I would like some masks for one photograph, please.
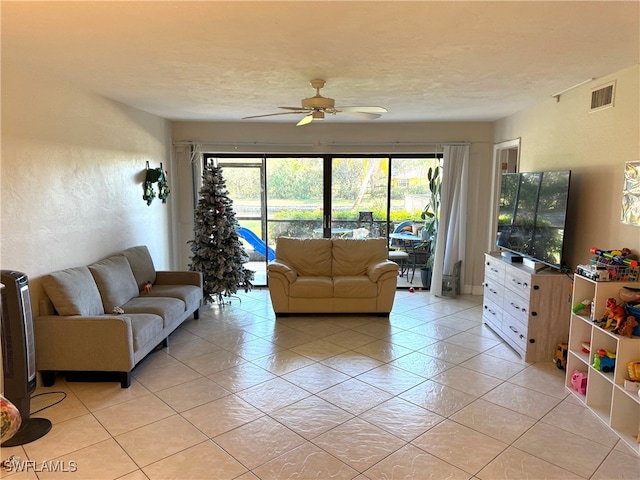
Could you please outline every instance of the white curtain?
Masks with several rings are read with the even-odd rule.
[[[444,146],[440,216],[435,248],[431,292],[438,296],[442,296],[442,280],[443,274],[450,274],[457,260],[462,260],[462,268],[460,274],[460,285],[464,285],[464,273],[466,241],[467,205],[469,145],[448,145]]]

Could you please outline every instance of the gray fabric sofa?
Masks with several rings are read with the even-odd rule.
[[[49,274],[42,279],[45,295],[39,303],[39,313],[34,322],[37,369],[41,372],[44,386],[52,386],[56,372],[117,372],[122,388],[130,386],[130,372],[143,358],[160,345],[167,345],[167,338],[183,321],[192,316],[197,320],[203,297],[201,272],[156,271],[147,246],[137,246],[90,265],[66,269]],[[150,291],[144,291],[148,281],[152,284]]]

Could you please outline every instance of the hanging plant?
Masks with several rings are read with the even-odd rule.
[[[165,204],[170,192],[167,179],[168,172],[162,170],[162,166],[159,168],[150,169],[147,167],[146,175],[143,190],[144,190],[143,199],[146,201],[147,205],[151,205],[152,201],[156,197],[156,193],[154,189],[153,184],[157,182],[159,192],[157,196]]]
[[[156,195],[156,194],[153,188],[153,182],[145,181],[144,185],[144,189],[143,200],[145,200],[148,206],[151,205],[152,202]]]
[[[158,190],[159,188],[158,198],[162,200],[162,203],[166,203],[166,201],[170,193],[170,188],[169,190],[167,178],[168,171],[164,171],[164,173],[160,167],[160,175],[158,181]]]

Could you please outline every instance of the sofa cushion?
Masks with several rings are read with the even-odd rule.
[[[332,260],[332,246],[331,239],[296,239],[285,237],[281,237],[277,239],[276,252],[276,261],[290,266],[295,269],[298,275],[307,276],[331,276]]]
[[[134,297],[128,302],[121,306],[125,314],[136,313],[148,313],[160,316],[163,320],[163,328],[172,324],[177,320],[182,320],[186,309],[185,303],[181,300],[173,298],[159,297]]]
[[[385,238],[377,238],[373,239],[333,239],[333,259],[332,272],[333,276],[348,276],[367,275],[369,265],[378,263],[387,260],[388,254]]]
[[[129,314],[131,321],[134,351],[138,351],[142,347],[146,345],[163,331],[163,319],[156,315],[147,313],[140,313],[138,314]]]
[[[165,297],[179,299],[185,303],[185,310],[191,307],[199,307],[202,296],[202,289],[192,285],[161,285],[155,284],[152,288],[151,292],[147,293],[142,292],[139,296],[142,297]]]
[[[378,293],[378,288],[377,284],[369,280],[368,276],[337,276],[333,278],[334,288],[333,296],[336,298],[375,298]]]
[[[142,290],[147,282],[151,282],[153,285],[156,281],[156,271],[151,256],[147,247],[143,245],[144,246],[137,246],[126,249],[122,253],[127,259],[138,286],[138,290]]]
[[[99,290],[87,266],[83,266],[59,271],[53,273],[45,276],[42,281],[45,292],[51,301],[57,313],[65,316],[74,315],[93,316],[100,315],[105,313]]]
[[[333,282],[331,277],[315,276],[299,276],[294,283],[290,284],[290,297],[307,298],[331,298],[333,295]]]
[[[137,296],[139,292],[137,284],[127,260],[123,255],[116,255],[90,265],[89,268],[101,295],[105,313],[111,313],[116,306],[120,307],[125,304],[133,297]]]

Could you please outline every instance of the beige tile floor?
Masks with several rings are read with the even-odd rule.
[[[481,297],[461,296],[454,300],[434,297],[427,292],[398,291],[391,319],[368,316],[294,316],[275,320],[267,290],[259,289],[232,300],[231,305],[204,307],[199,321],[188,321],[171,336],[169,348],[154,352],[134,370],[131,388],[122,390],[118,383],[67,382],[60,377],[52,388],[39,388],[37,392],[66,392],[66,399],[37,415],[52,419],[54,429],[43,438],[24,446],[2,449],[2,460],[12,455],[36,462],[36,467],[21,472],[1,471],[2,478],[21,479],[243,479],[510,479],[640,479],[640,458],[564,390],[563,373],[550,362],[526,364],[481,323]],[[33,399],[32,410],[51,404],[63,395],[57,393]]]

